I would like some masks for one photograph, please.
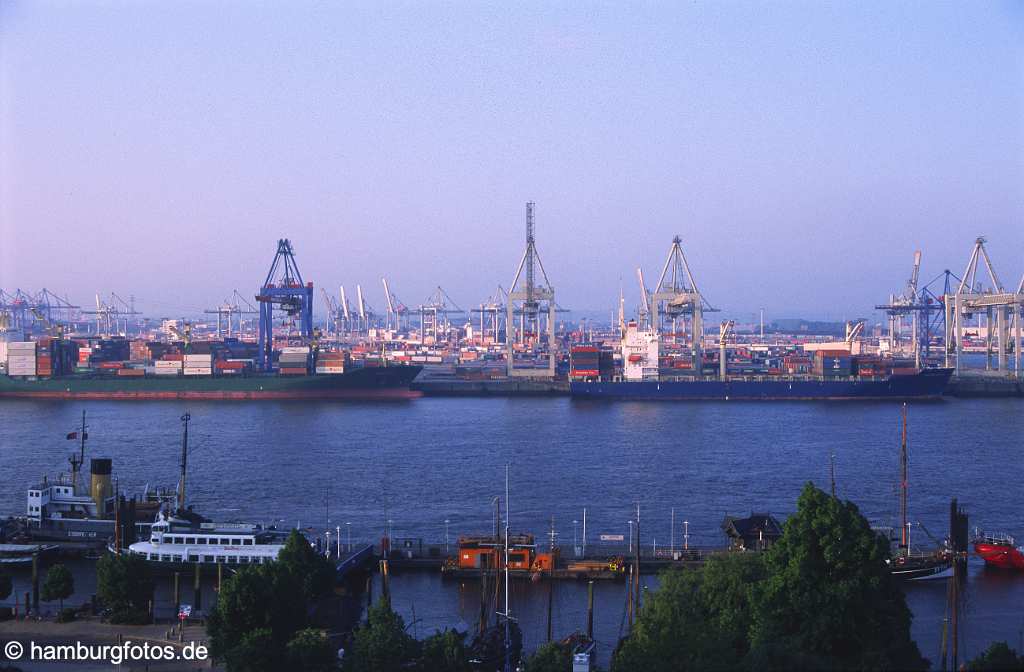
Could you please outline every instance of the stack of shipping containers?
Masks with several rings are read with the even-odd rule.
[[[35,342],[29,341],[23,342],[12,342],[8,343],[8,375],[13,376],[35,376],[37,363],[36,360],[36,346]]]
[[[282,347],[278,363],[280,375],[308,375],[308,364],[310,348],[307,346]]]
[[[212,354],[185,354],[183,357],[183,374],[187,376],[208,376],[212,375]]]
[[[315,373],[320,374],[341,374],[345,372],[346,358],[346,353],[337,351],[321,351],[317,353]]]

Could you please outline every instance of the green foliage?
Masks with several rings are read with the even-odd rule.
[[[528,657],[525,664],[525,672],[565,672],[572,668],[572,658],[569,649],[557,642],[548,642],[537,649],[532,656]]]
[[[404,620],[394,612],[386,601],[381,600],[368,610],[368,622],[355,630],[351,647],[345,651],[342,668],[346,672],[393,672],[415,661],[418,651],[417,643],[406,631]]]
[[[0,570],[0,600],[4,600],[8,598],[13,590],[13,583],[10,576]]]
[[[66,623],[74,621],[77,619],[77,613],[75,609],[71,608],[62,608],[58,614],[55,622],[62,623]]]
[[[103,604],[112,610],[111,623],[143,624],[149,621],[148,606],[153,593],[154,584],[151,571],[146,561],[138,555],[116,555],[106,554],[96,564],[97,578],[97,594]]]
[[[63,600],[71,596],[74,591],[74,579],[72,573],[62,564],[54,564],[48,571],[44,582],[41,588],[41,599],[47,602],[51,602],[58,599],[60,603],[60,610],[63,611]]]
[[[339,663],[336,649],[331,644],[323,632],[316,629],[305,629],[296,633],[286,648],[286,655],[287,669],[298,670],[305,672],[332,672],[338,669]]]
[[[1006,642],[994,642],[983,652],[967,663],[967,670],[976,671],[1024,671],[1024,656],[1018,656],[1016,651],[1010,648]]]
[[[756,667],[772,669],[847,669],[870,670],[893,669],[925,669],[929,666],[910,637],[911,615],[899,584],[892,577],[888,565],[889,549],[886,539],[875,533],[854,504],[834,498],[808,483],[799,497],[797,512],[786,521],[783,537],[764,555],[769,576],[758,592],[751,638]]]
[[[207,631],[210,637],[211,653],[216,659],[224,659],[230,672],[253,669],[250,654],[261,650],[264,658],[280,667],[284,658],[286,644],[291,640],[294,634],[306,625],[307,605],[300,580],[285,566],[279,563],[245,567],[224,582],[215,607],[208,620]],[[250,634],[261,632],[259,637]]]
[[[911,616],[900,587],[890,574],[887,540],[874,533],[855,505],[833,498],[808,483],[799,498],[797,513],[787,520],[782,538],[765,554],[743,553],[712,558],[701,570],[670,570],[662,575],[660,589],[647,599],[631,634],[614,654],[612,668],[615,672],[688,670],[773,669],[797,670],[812,669],[846,670],[925,669],[929,666],[910,637]]]
[[[232,672],[275,672],[281,668],[281,660],[279,649],[275,643],[272,631],[267,628],[260,628],[242,634],[237,644],[224,654],[223,659],[228,670]]]
[[[702,570],[674,569],[662,573],[660,588],[648,597],[632,634],[615,653],[612,669],[616,671],[650,670],[654,672],[684,669],[729,670],[742,666],[749,653],[749,632],[752,622],[752,602],[755,590],[764,577],[765,570],[762,556],[755,554],[737,554],[711,558]]]
[[[314,599],[328,594],[333,590],[334,572],[331,562],[315,551],[306,538],[294,529],[289,536],[277,559],[277,563],[290,569],[296,576],[301,578],[304,592],[308,599]]]
[[[468,672],[472,669],[468,662],[469,656],[466,649],[465,639],[466,635],[453,630],[446,630],[444,632],[439,631],[422,642],[422,652],[419,663],[419,669],[423,672]]]

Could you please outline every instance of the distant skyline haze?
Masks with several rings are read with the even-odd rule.
[[[947,268],[960,275],[976,237],[983,234],[1002,281],[1016,289],[1024,269],[1024,2],[623,2],[619,3],[295,2],[8,2],[0,3],[0,288],[49,289],[87,308],[96,293],[132,296],[148,316],[180,316],[215,307],[236,289],[250,300],[267,274],[279,237],[292,240],[303,277],[316,285],[315,315],[325,315],[318,288],[354,293],[358,282],[379,313],[385,308],[381,276],[407,306],[417,306],[440,284],[462,308],[471,309],[511,281],[524,249],[525,202],[536,202],[537,245],[560,306],[610,315],[622,286],[629,313],[638,304],[637,266],[652,285],[678,233],[700,289],[722,315],[843,319],[866,315],[907,284],[915,249],[923,250],[922,285]]]

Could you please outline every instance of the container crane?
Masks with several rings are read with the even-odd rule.
[[[386,298],[386,308],[387,312],[386,316],[385,329],[401,330],[404,317],[407,324],[409,309],[397,297],[390,289],[387,279],[382,276],[382,281]]]
[[[313,282],[304,283],[298,268],[290,241],[286,239],[279,239],[274,259],[264,282],[255,298],[260,305],[258,340],[258,365],[264,371],[271,371],[273,359],[273,312],[275,306],[292,318],[299,317],[299,333],[302,338],[309,340],[313,335]]]
[[[421,343],[426,343],[428,336],[435,343],[441,340],[441,336],[446,335],[450,326],[449,314],[466,314],[463,310],[456,304],[440,285],[435,290],[418,309],[420,317],[420,335]]]
[[[526,247],[510,287],[506,309],[507,372],[509,377],[536,376],[555,377],[558,344],[555,338],[555,315],[557,308],[555,301],[555,293],[536,248],[534,230],[534,203],[529,201],[526,205]],[[518,342],[523,343],[528,329],[540,336],[542,314],[547,313],[547,333],[548,365],[546,369],[516,367],[514,342],[518,339],[513,338],[514,315],[518,315],[520,319]],[[535,272],[538,267],[544,283],[538,283]]]
[[[243,336],[242,314],[259,314],[258,310],[235,289],[232,295],[224,300],[216,309],[206,309],[204,313],[217,315],[217,338],[232,337],[236,332],[239,336]],[[237,329],[233,334],[232,321],[232,316],[237,316]],[[226,323],[226,332],[224,328]]]

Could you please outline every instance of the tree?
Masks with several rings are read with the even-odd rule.
[[[453,630],[446,630],[437,632],[422,642],[422,652],[419,663],[419,669],[423,672],[468,672],[472,669],[468,661],[469,657],[466,649],[465,640],[466,634]]]
[[[59,600],[60,606],[60,611],[63,612],[63,600],[71,596],[74,591],[74,579],[72,573],[62,564],[54,564],[48,571],[44,582],[41,588],[41,599],[47,602],[51,602],[55,600]]]
[[[311,628],[298,631],[287,645],[286,650],[287,669],[298,670],[305,672],[332,672],[338,669],[337,651],[325,635],[323,631]]]
[[[331,563],[323,556],[316,552],[305,537],[296,530],[292,530],[284,546],[279,553],[277,563],[287,568],[301,579],[303,590],[307,598],[311,600],[325,595],[333,591],[334,569]]]
[[[663,572],[660,577],[660,588],[648,597],[631,635],[614,654],[612,670],[619,671],[648,670],[655,672],[684,669],[729,670],[741,667],[749,654],[749,634],[753,596],[765,573],[763,560],[759,554],[734,554],[711,558],[701,570],[673,569]]]
[[[571,669],[572,665],[571,653],[568,648],[557,642],[548,642],[541,646],[526,660],[525,667],[526,672],[565,672]]]
[[[227,669],[233,672],[276,672],[280,667],[280,658],[274,640],[272,631],[267,628],[261,628],[244,633],[237,644],[233,647],[223,656]]]
[[[798,498],[798,511],[785,522],[783,537],[764,554],[768,577],[761,585],[756,596],[755,620],[750,634],[755,667],[771,669],[927,669],[928,663],[910,637],[911,616],[902,591],[888,569],[889,549],[887,541],[873,530],[854,504],[832,497],[808,483]]]
[[[387,601],[381,600],[368,609],[368,622],[355,630],[351,647],[345,651],[342,668],[346,672],[393,672],[414,661],[418,654],[416,641],[407,633],[403,619],[393,611]]]
[[[1024,656],[1018,656],[1016,651],[1010,648],[1006,642],[994,642],[983,652],[967,663],[967,670],[976,671],[1024,671]]]
[[[97,563],[97,594],[106,607],[111,609],[111,621],[115,623],[146,623],[149,619],[148,605],[153,593],[154,584],[150,567],[142,557],[135,555],[116,555],[106,554]]]
[[[224,582],[215,607],[208,620],[207,631],[210,637],[211,654],[216,658],[224,660],[232,672],[250,669],[238,661],[250,660],[249,653],[257,650],[262,651],[261,655],[278,669],[282,667],[287,643],[292,639],[295,633],[307,625],[307,604],[301,582],[287,567],[279,563],[246,566]],[[266,630],[268,639],[261,634],[259,638],[247,637],[250,633]]]

